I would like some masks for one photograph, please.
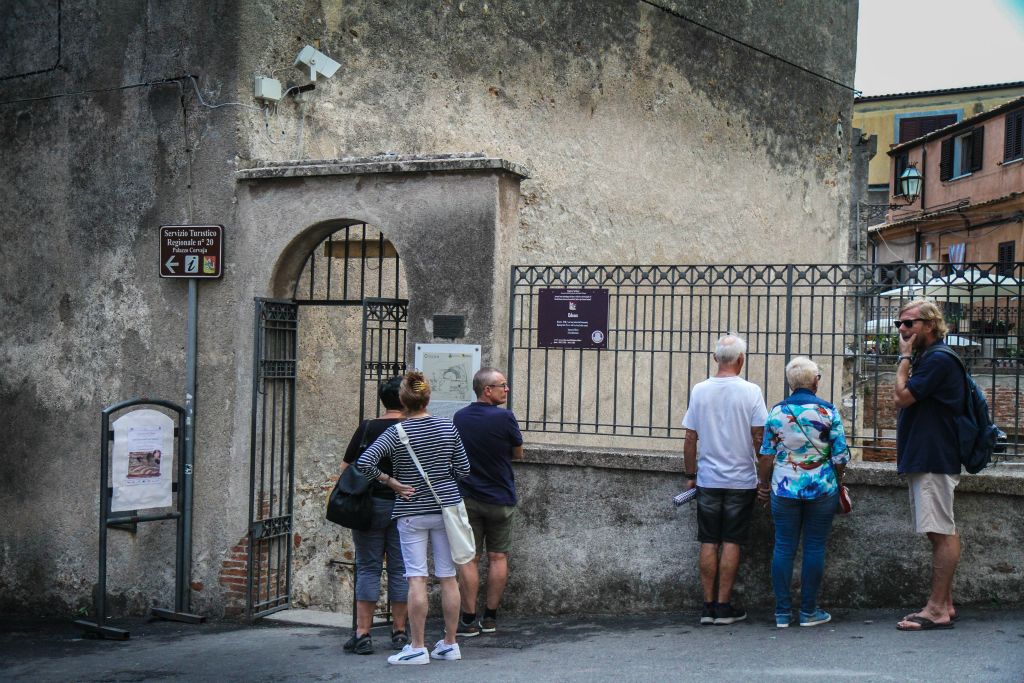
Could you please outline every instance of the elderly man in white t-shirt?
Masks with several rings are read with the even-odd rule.
[[[699,563],[704,602],[700,623],[726,625],[746,619],[746,611],[731,602],[731,595],[740,562],[740,547],[747,542],[757,483],[756,454],[762,440],[767,411],[761,388],[739,377],[745,360],[746,343],[738,335],[728,334],[718,340],[714,356],[719,368],[714,376],[694,386],[682,424],[686,431],[684,446],[684,472],[688,488],[698,487],[698,539],[701,544]]]

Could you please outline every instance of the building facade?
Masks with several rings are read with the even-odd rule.
[[[100,410],[135,395],[183,401],[188,285],[158,276],[157,230],[163,224],[220,224],[225,232],[223,278],[199,284],[191,603],[193,610],[218,617],[243,610],[253,518],[294,492],[294,515],[286,525],[292,604],[346,610],[350,596],[348,533],[324,524],[322,503],[364,404],[362,289],[335,294],[309,271],[376,278],[383,267],[390,274],[373,295],[408,301],[403,354],[418,342],[454,340],[480,346],[484,364],[506,363],[508,281],[511,264],[832,262],[845,260],[849,221],[849,164],[856,5],[807,0],[754,7],[745,2],[382,2],[374,0],[238,3],[179,0],[157,3],[30,0],[16,5],[0,38],[0,133],[4,141],[1,262],[6,304],[0,398],[7,433],[0,468],[0,504],[18,520],[0,531],[0,607],[63,613],[89,605],[97,579]],[[259,297],[300,304],[297,352],[275,367],[292,372],[295,475],[277,493],[254,496],[261,402],[268,399]],[[174,537],[169,525],[151,522],[133,533],[111,530],[108,588],[116,610],[137,612],[166,601],[174,570]],[[341,64],[334,76],[315,78],[292,63],[307,44]],[[255,77],[280,79],[281,100],[256,99]],[[434,335],[441,316],[460,318],[457,336]]]

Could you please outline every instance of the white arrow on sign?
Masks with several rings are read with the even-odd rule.
[[[179,265],[175,260],[175,256],[171,256],[164,264],[166,269],[172,274],[176,274],[175,268]]]

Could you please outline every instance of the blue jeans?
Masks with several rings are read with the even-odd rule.
[[[385,526],[364,531],[353,530],[352,535],[355,547],[356,569],[356,600],[375,602],[379,599],[381,581],[381,576],[385,554],[387,555],[388,597],[393,602],[407,602],[408,589],[397,522],[390,519],[393,501],[373,497],[375,527]]]
[[[792,606],[790,593],[794,560],[802,533],[803,537],[803,555],[800,580],[801,590],[800,611],[809,614],[817,609],[817,598],[823,575],[826,544],[838,502],[838,493],[809,500],[777,497],[773,492],[771,499],[771,509],[775,527],[775,543],[772,564],[772,582],[776,600],[775,614],[790,615]]]

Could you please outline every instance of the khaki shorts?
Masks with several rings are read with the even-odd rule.
[[[470,524],[473,530],[477,555],[481,555],[486,547],[486,552],[505,553],[510,552],[511,544],[511,529],[516,510],[515,506],[505,506],[485,503],[465,497],[464,500]]]
[[[954,490],[960,480],[958,475],[930,473],[914,473],[908,475],[911,510],[915,531],[919,533],[936,533],[946,535],[954,535],[956,531],[953,508]]]

